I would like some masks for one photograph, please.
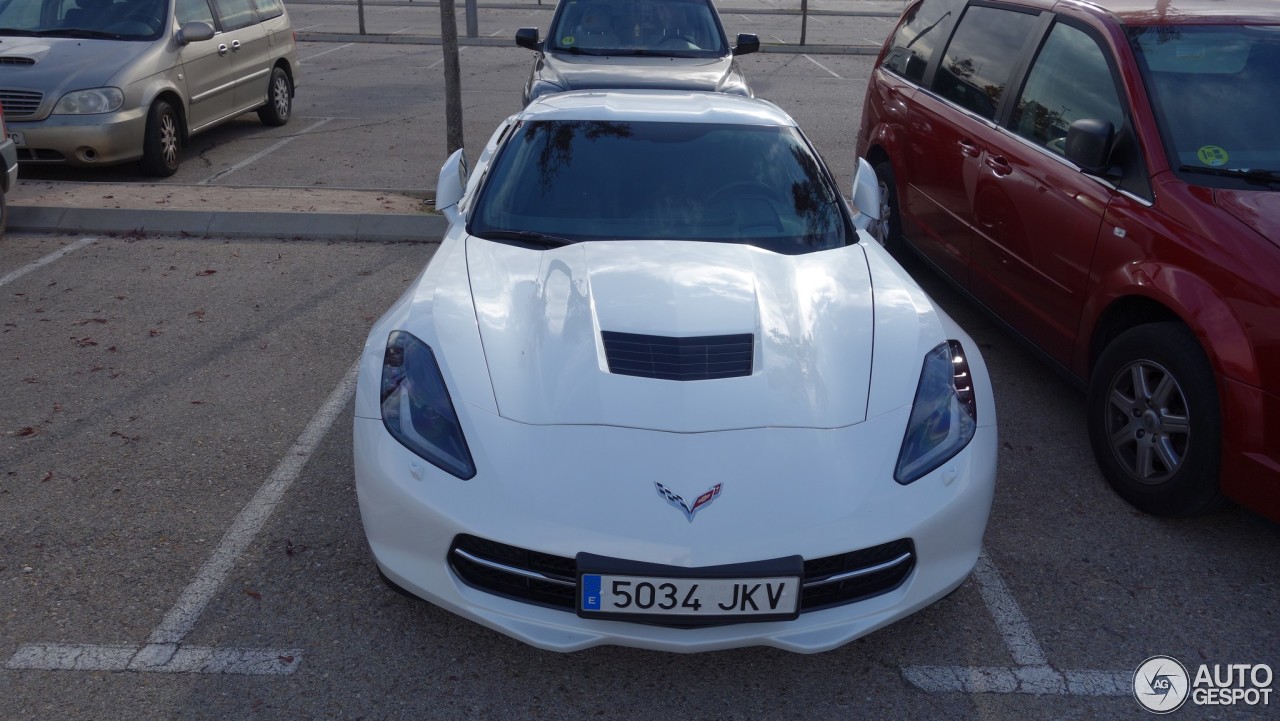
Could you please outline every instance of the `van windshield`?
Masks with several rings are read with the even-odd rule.
[[[1276,98],[1280,97],[1280,26],[1172,26],[1135,27],[1129,31],[1130,43],[1139,59],[1172,165],[1191,183],[1224,187],[1275,188],[1280,177],[1280,125],[1275,118]]]
[[[563,0],[549,30],[546,46],[548,50],[583,54],[623,56],[632,55],[683,57],[720,57],[730,53],[722,27],[708,0]]]
[[[167,24],[169,13],[168,0],[0,0],[0,35],[19,36],[93,38],[135,40],[147,40],[156,38]]]

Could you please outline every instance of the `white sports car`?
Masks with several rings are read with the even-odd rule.
[[[452,223],[429,265],[371,330],[361,362],[354,420],[355,473],[362,520],[377,565],[392,586],[540,648],[567,651],[608,644],[685,652],[763,645],[803,652],[829,650],[912,613],[954,591],[975,566],[992,500],[998,444],[989,375],[974,343],[863,230],[880,208],[873,173],[860,171],[853,188],[861,214],[845,202],[821,160],[790,117],[769,102],[713,93],[581,90],[541,98],[502,123],[469,173],[459,151],[442,168],[435,202]]]

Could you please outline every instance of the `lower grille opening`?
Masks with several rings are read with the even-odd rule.
[[[576,612],[576,593],[577,571],[576,560],[525,549],[462,533],[456,537],[448,555],[449,566],[462,581],[473,588],[511,599],[570,612]],[[801,613],[852,603],[889,592],[899,587],[910,575],[916,564],[914,545],[910,539],[900,539],[873,547],[805,561],[800,605]]]

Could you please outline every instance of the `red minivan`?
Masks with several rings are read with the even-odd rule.
[[[1087,389],[1087,427],[1097,462],[1113,488],[1134,506],[1156,515],[1181,516],[1207,512],[1229,498],[1274,520],[1280,520],[1280,2],[1268,0],[917,0],[908,7],[881,52],[868,86],[857,148],[876,170],[883,200],[878,236],[888,247],[908,246]]]

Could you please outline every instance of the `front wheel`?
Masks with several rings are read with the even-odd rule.
[[[874,166],[874,171],[878,181],[880,198],[879,219],[870,230],[872,236],[887,250],[894,253],[901,248],[902,238],[900,213],[897,195],[895,178],[890,161],[884,160]]]
[[[156,100],[150,108],[145,131],[143,153],[141,168],[146,175],[161,177],[171,176],[178,170],[181,135],[178,114],[171,104],[164,100]]]
[[[1164,322],[1138,326],[1119,335],[1103,350],[1093,371],[1087,395],[1088,430],[1094,455],[1107,481],[1120,496],[1141,511],[1160,516],[1183,517],[1208,513],[1225,503],[1218,484],[1221,449],[1221,413],[1213,370],[1195,335],[1182,323]]]
[[[268,88],[267,103],[258,110],[258,115],[262,123],[269,126],[282,126],[286,124],[291,116],[292,90],[292,85],[288,75],[283,68],[276,66],[272,71]]]

